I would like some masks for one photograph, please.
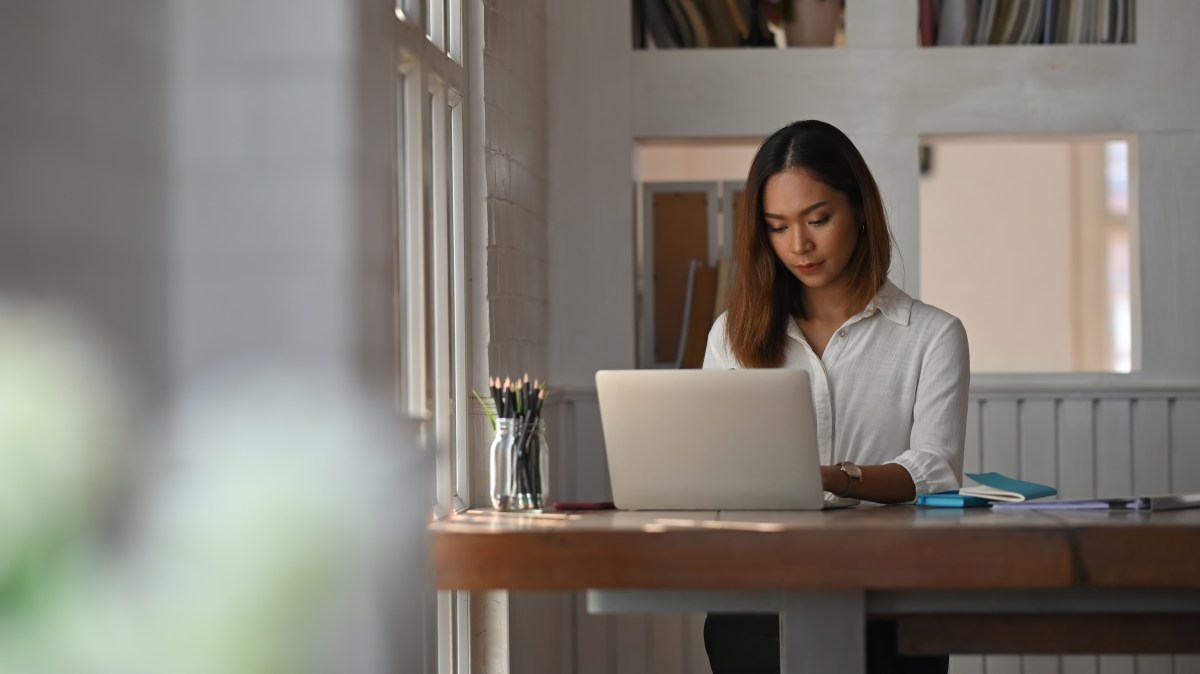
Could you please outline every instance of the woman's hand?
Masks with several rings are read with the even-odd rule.
[[[840,470],[839,466],[833,465],[821,466],[822,486],[823,490],[839,496],[843,495],[849,487],[850,478]]]
[[[915,486],[908,470],[899,464],[891,463],[881,465],[859,466],[863,476],[859,484],[855,486],[856,492],[853,497],[862,500],[884,503],[906,503],[915,500]],[[822,486],[824,490],[839,496],[845,496],[850,484],[850,478],[836,465],[821,466]]]

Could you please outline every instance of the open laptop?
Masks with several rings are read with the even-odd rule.
[[[821,480],[816,430],[808,373],[799,370],[758,369],[750,370],[598,370],[596,378],[600,412],[615,506],[631,510],[776,510],[819,510],[826,506]]]

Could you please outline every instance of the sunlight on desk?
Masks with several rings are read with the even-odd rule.
[[[648,532],[663,531],[674,528],[742,530],[743,531],[777,532],[785,530],[785,526],[779,523],[757,522],[740,522],[716,520],[704,521],[700,520],[674,519],[662,518],[643,526],[643,530]]]

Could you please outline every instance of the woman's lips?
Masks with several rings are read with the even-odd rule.
[[[823,263],[823,262],[816,263],[805,265],[796,265],[795,268],[799,273],[806,274],[811,274],[817,272]]]

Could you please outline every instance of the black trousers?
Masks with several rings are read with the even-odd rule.
[[[775,614],[709,614],[704,624],[704,641],[713,674],[780,674],[780,659],[779,619]],[[946,674],[948,670],[948,656],[899,656],[897,652],[896,629],[895,623],[890,621],[868,621],[866,629],[866,662],[868,674]],[[817,674],[839,674],[835,673],[812,673]]]

